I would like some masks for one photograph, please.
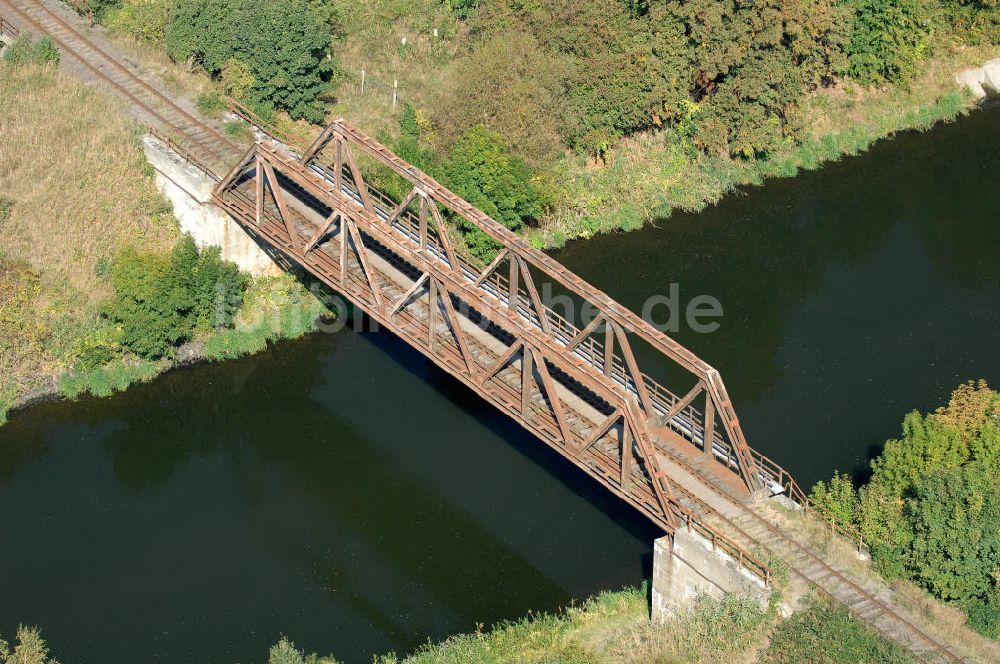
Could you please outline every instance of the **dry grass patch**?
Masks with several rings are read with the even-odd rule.
[[[0,65],[0,193],[13,201],[13,208],[0,233],[0,249],[13,259],[25,262],[40,275],[45,290],[59,291],[91,303],[107,293],[95,270],[96,262],[129,245],[144,250],[168,249],[179,235],[170,210],[153,185],[151,171],[141,151],[137,130],[127,119],[116,102],[51,69]]]
[[[146,251],[170,248],[180,233],[169,209],[157,191],[139,145],[137,130],[115,102],[51,68],[0,64],[0,198],[7,202],[0,220],[0,251],[4,298],[0,305],[4,342],[0,347],[0,398],[9,404],[17,394],[62,369],[62,357],[72,350],[76,340],[86,332],[98,304],[110,291],[98,276],[96,266],[121,247],[132,246]]]

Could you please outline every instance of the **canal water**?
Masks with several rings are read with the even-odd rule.
[[[388,333],[348,330],[281,344],[256,358],[181,370],[112,398],[48,404],[17,414],[0,434],[0,633],[9,638],[19,621],[40,625],[62,662],[261,662],[280,635],[348,662],[369,662],[372,652],[411,651],[423,642],[537,610],[551,610],[605,588],[639,583],[650,574],[652,527]],[[935,407],[962,380],[981,377],[1000,383],[1000,186],[1000,109],[991,109],[923,134],[906,135],[818,171],[748,190],[698,215],[676,215],[647,230],[573,244],[555,257],[630,307],[640,310],[647,297],[678,285],[682,302],[701,294],[714,296],[724,308],[718,331],[701,335],[684,327],[675,335],[723,373],[752,444],[776,459],[807,485],[837,469],[859,474],[909,409]]]

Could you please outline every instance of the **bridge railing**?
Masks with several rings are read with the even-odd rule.
[[[867,552],[868,548],[862,533],[850,523],[846,523],[840,520],[828,510],[811,499],[801,488],[790,474],[770,459],[751,447],[751,452],[762,474],[766,476],[769,482],[784,488],[785,494],[802,508],[804,513],[810,514],[827,523],[831,531],[852,542],[860,552]]]
[[[688,405],[668,423],[671,429],[698,448],[709,448],[716,460],[734,472],[740,473],[739,458],[731,444],[717,431],[713,431],[712,440],[706,443],[705,438],[703,413],[694,405]],[[287,147],[298,158],[305,150],[304,146],[272,123],[265,120],[245,105],[228,97],[227,101],[230,112],[260,129],[264,134]],[[649,395],[656,415],[666,416],[681,398],[643,372],[640,378]],[[545,319],[558,339],[566,346],[581,329],[543,303]],[[593,337],[588,337],[574,349],[574,354],[587,362],[597,370],[603,371],[605,360],[605,345]],[[622,358],[612,352],[610,377],[638,399],[640,390]],[[509,278],[495,270],[489,277],[481,282],[479,287],[505,304],[509,301]],[[532,306],[529,292],[519,284],[515,304],[516,310],[537,327],[541,328],[541,322]],[[415,242],[419,237],[419,217],[407,210],[397,217],[394,226]],[[381,216],[387,219],[398,203],[368,184],[368,190]],[[349,170],[345,169],[341,179],[345,192],[361,204],[361,199]],[[428,234],[426,240],[430,251],[441,260],[447,261],[445,249],[433,234]],[[476,280],[483,266],[475,265],[463,256],[459,258],[462,270],[472,281]],[[330,171],[331,164],[321,167],[314,163],[309,167],[332,183],[335,179]]]

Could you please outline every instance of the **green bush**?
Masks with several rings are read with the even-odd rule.
[[[60,57],[58,48],[53,40],[47,36],[43,36],[33,41],[28,33],[22,33],[4,50],[4,60],[14,65],[25,64],[43,65],[48,64],[58,64]]]
[[[109,8],[103,19],[104,24],[111,30],[118,33],[127,35],[137,40],[159,45],[164,42],[172,4],[172,0],[124,0],[120,6]]]
[[[115,289],[115,297],[103,308],[103,316],[111,325],[121,330],[121,343],[123,348],[145,358],[153,359],[165,356],[178,344],[191,338],[194,333],[230,326],[239,308],[248,279],[233,264],[221,260],[218,249],[213,247],[199,252],[191,236],[185,235],[168,256],[125,251],[116,257],[110,271],[111,282]]]
[[[850,75],[863,85],[875,85],[908,81],[916,75],[918,63],[929,47],[931,17],[924,0],[853,0],[854,15],[850,42],[847,47]]]
[[[828,483],[821,480],[814,486],[810,493],[810,498],[823,507],[828,515],[836,519],[838,523],[847,524],[854,522],[857,498],[854,486],[849,476],[845,473],[835,472],[832,478]]]
[[[104,366],[121,355],[123,348],[124,331],[121,327],[106,325],[83,337],[78,343],[75,353],[78,368],[85,371]]]
[[[511,230],[519,230],[530,220],[539,218],[543,210],[539,191],[526,164],[518,157],[512,156],[500,137],[481,126],[469,130],[453,148],[441,167],[441,176],[447,186],[471,204]],[[462,229],[466,237],[466,244],[474,256],[487,260],[500,247],[490,236],[471,224],[465,224]]]
[[[238,78],[246,85],[245,100],[265,114],[269,114],[275,109],[285,109],[293,118],[305,118],[314,122],[322,121],[324,114],[317,100],[327,89],[335,67],[327,57],[330,53],[332,36],[330,26],[312,11],[307,0],[179,0],[173,10],[166,35],[167,50],[174,59],[182,62],[190,60],[201,64],[211,75],[219,77],[234,60],[245,65]]]
[[[521,228],[527,220],[537,218],[542,212],[538,191],[531,179],[531,174],[524,162],[510,153],[500,136],[479,125],[468,131],[453,148],[441,167],[441,173],[447,184],[453,191],[500,223],[513,230]]]
[[[887,577],[900,577],[913,580],[935,596],[967,609],[970,626],[990,636],[1000,629],[1000,487],[1000,396],[982,382],[963,385],[954,392],[948,406],[928,415],[912,412],[904,418],[902,439],[888,441],[880,455],[872,461],[872,479],[856,493],[846,476],[836,474],[830,483],[821,482],[812,490],[812,497],[839,518],[850,515],[869,543],[873,564]]]
[[[760,664],[799,664],[806,661],[815,664],[912,664],[913,660],[901,646],[886,640],[855,619],[843,608],[834,608],[823,602],[814,600],[807,608],[796,613],[778,625],[766,650],[759,659]]]

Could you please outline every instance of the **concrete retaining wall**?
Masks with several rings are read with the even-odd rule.
[[[156,138],[147,135],[144,139],[144,149],[147,159],[155,170],[154,180],[161,193],[171,204],[182,230],[192,235],[198,247],[220,246],[222,257],[237,264],[241,269],[254,275],[276,275],[283,271],[257,241],[245,233],[239,225],[224,211],[211,202],[211,194],[216,182],[200,170],[185,161]]]
[[[969,90],[978,100],[984,98],[989,94],[1000,94],[1000,59],[995,59],[987,62],[981,67],[964,70],[956,75],[955,79],[959,86]]]
[[[711,543],[698,536],[680,528],[672,537],[661,537],[655,541],[652,592],[652,619],[660,621],[685,609],[700,595],[708,595],[719,599],[730,593],[738,593],[750,596],[760,601],[762,607],[766,605],[770,593],[761,581],[748,572],[740,568],[736,561],[721,551],[712,549]]]

